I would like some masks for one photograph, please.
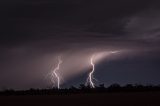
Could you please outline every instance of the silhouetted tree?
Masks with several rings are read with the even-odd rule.
[[[121,87],[119,84],[115,83],[116,84],[113,84],[108,87],[108,91],[118,91],[122,88]]]
[[[86,86],[84,84],[80,84],[79,89],[84,90],[82,89],[86,89]]]
[[[105,88],[104,84],[99,84],[101,85],[97,86],[93,89],[88,85],[88,86],[83,85],[85,84],[80,84],[79,88],[77,88],[73,86],[72,86],[68,89],[56,89],[58,88],[50,89],[34,89],[32,88],[28,90],[24,90],[16,91],[12,89],[7,89],[3,91],[0,91],[0,95],[63,95],[61,94],[66,95],[73,93],[98,93],[103,92],[101,93],[110,92],[124,92],[128,91],[126,92],[143,91],[160,91],[160,85],[155,86],[151,85],[144,86],[139,84],[131,85],[133,84],[128,84],[124,86],[120,86],[120,85],[116,83],[111,85],[107,88]]]

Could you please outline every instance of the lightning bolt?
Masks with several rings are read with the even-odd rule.
[[[92,69],[90,73],[89,72],[87,80],[85,84],[85,85],[89,85],[91,88],[95,88],[95,85],[93,81],[94,80],[98,81],[94,78],[94,76],[93,75],[95,71],[95,64],[94,63],[95,55],[92,55],[90,59],[90,63],[92,67]],[[110,51],[111,54],[114,54],[120,52],[118,51]]]
[[[95,56],[93,54],[92,57],[90,59],[90,63],[92,67],[92,69],[88,76],[86,84],[90,83],[89,84],[89,85],[91,88],[95,88],[95,86],[93,80],[94,79],[95,79],[93,75],[93,74],[95,70],[95,65],[93,61],[93,60]]]
[[[55,78],[56,78],[57,84],[57,88],[60,89],[60,78],[58,74],[57,73],[57,72],[60,68],[61,63],[62,65],[62,61],[60,57],[58,57],[58,63],[56,68],[52,71],[51,75],[53,80],[52,79],[53,83],[55,82]]]

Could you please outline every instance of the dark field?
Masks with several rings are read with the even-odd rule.
[[[99,106],[160,106],[160,92],[128,92],[124,93],[116,92],[114,93],[103,93],[85,94],[78,94],[60,95],[44,95],[40,96],[40,95],[31,96],[27,95],[21,96],[0,96],[0,106],[18,106],[16,105],[23,106],[33,106],[31,105],[38,106],[65,106],[63,105],[70,106],[92,106],[90,105]]]

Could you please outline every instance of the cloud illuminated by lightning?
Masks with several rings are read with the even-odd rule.
[[[112,54],[117,53],[120,51],[110,51],[110,53],[114,53]]]
[[[58,57],[58,63],[56,68],[52,71],[51,75],[52,79],[52,82],[55,83],[55,78],[57,82],[57,87],[59,90],[60,86],[60,78],[58,74],[57,73],[57,72],[60,68],[61,63],[62,65],[62,61],[60,57]]]

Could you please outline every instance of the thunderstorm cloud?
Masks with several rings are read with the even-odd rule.
[[[84,83],[86,76],[91,68],[89,59],[94,53],[101,54],[102,58],[97,63],[95,77],[99,78],[100,83],[110,84],[113,83],[119,83],[123,84],[128,83],[152,83],[157,84],[160,80],[158,76],[160,73],[159,69],[160,57],[159,55],[160,51],[160,7],[159,9],[160,2],[157,0],[148,1],[150,0],[70,0],[38,0],[40,1],[32,0],[0,0],[0,14],[1,12],[0,22],[0,88],[14,88],[18,89],[37,88],[42,88],[50,86],[49,79],[45,77],[57,63],[56,57],[61,56],[63,60],[59,73],[61,76],[63,86],[68,86],[72,84]],[[118,51],[118,54],[106,54],[112,51]]]

